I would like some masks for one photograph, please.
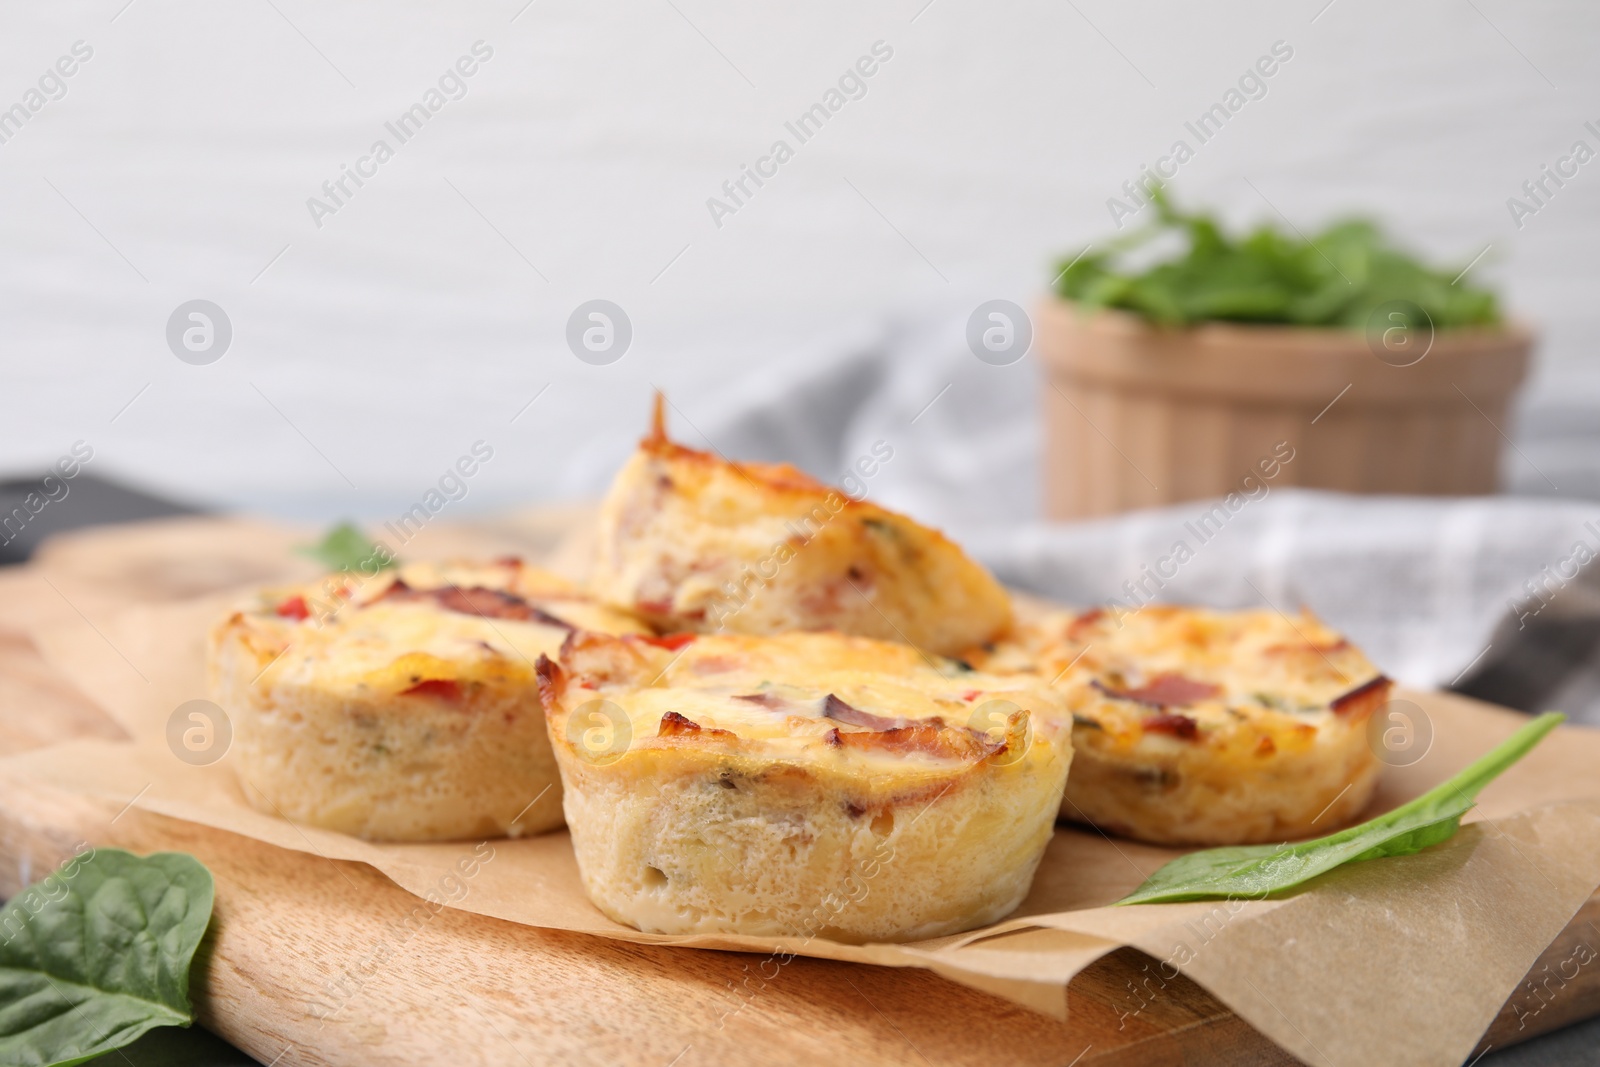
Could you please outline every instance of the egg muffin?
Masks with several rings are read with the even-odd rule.
[[[1133,612],[1049,612],[1021,624],[1010,638],[969,652],[966,658],[989,671],[1021,671],[1061,690],[1072,716],[1076,764],[1061,807],[1062,816],[1129,837],[1161,845],[1202,846],[1277,842],[1332,831],[1360,814],[1371,798],[1381,765],[1367,736],[1368,719],[1388,701],[1392,683],[1350,642],[1305,612],[1292,617],[1265,610],[1223,611],[1152,605]]]
[[[542,694],[564,786],[566,817],[586,890],[598,909],[617,921],[654,933],[820,937],[847,942],[915,940],[958,932],[999,920],[1022,902],[1050,836],[1072,754],[1060,696],[1020,678],[989,678],[956,661],[923,655],[906,646],[829,633],[694,636],[648,639],[577,633],[566,641],[558,660],[541,660]]]
[[[755,634],[827,630],[908,643],[934,653],[949,654],[990,639],[1007,627],[1011,617],[1009,599],[997,580],[940,533],[825,484],[787,464],[737,463],[674,443],[666,437],[658,395],[653,431],[619,472],[602,507],[590,586],[602,600],[630,611],[661,630]]]
[[[510,559],[488,564],[410,565],[369,578],[341,573],[316,584],[264,590],[212,627],[207,646],[211,696],[228,714],[234,731],[229,759],[251,804],[294,821],[381,841],[426,841],[538,833],[562,822],[559,781],[538,696],[535,666],[540,654],[555,652],[573,629],[642,632],[637,620],[599,605],[563,580]]]

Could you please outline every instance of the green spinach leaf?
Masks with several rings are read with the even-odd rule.
[[[1520,727],[1510,738],[1447,781],[1407,803],[1365,822],[1322,838],[1290,844],[1225,847],[1192,853],[1164,865],[1118,905],[1214,899],[1263,898],[1299,885],[1345,863],[1414,853],[1452,837],[1480,790],[1529,751],[1566,717],[1549,711]]]
[[[347,522],[332,528],[318,544],[297,549],[301,554],[317,560],[333,571],[358,571],[368,576],[374,575],[382,570],[396,565],[395,558],[384,547],[373,542],[355,525]]]
[[[0,1065],[66,1067],[127,1045],[155,1026],[190,1026],[192,1015],[188,997],[190,964],[210,919],[215,891],[210,873],[193,856],[164,852],[141,858],[125,851],[101,848],[74,859],[0,908]]]
[[[1373,222],[1357,219],[1339,222],[1310,238],[1266,224],[1241,237],[1229,236],[1212,216],[1177,211],[1159,186],[1151,191],[1156,216],[1149,225],[1062,262],[1056,292],[1086,309],[1109,307],[1125,309],[1163,326],[1181,326],[1215,320],[1363,329],[1376,308],[1400,299],[1417,304],[1435,329],[1494,325],[1500,318],[1494,293],[1472,286],[1453,271],[1432,268],[1393,245]],[[1129,254],[1157,241],[1176,242],[1182,249],[1152,265],[1139,267],[1129,262]]]

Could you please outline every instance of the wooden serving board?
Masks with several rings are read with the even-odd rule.
[[[331,861],[116,804],[43,790],[38,784],[0,776],[0,892],[9,895],[71,854],[80,841],[144,852],[179,849],[196,855],[217,876],[216,916],[195,970],[194,995],[202,1023],[268,1064],[554,1063],[647,1065],[864,1063],[1116,1065],[1154,1063],[1263,1065],[1295,1062],[1192,982],[1180,976],[1134,1016],[1134,987],[1150,960],[1131,948],[1115,952],[1079,975],[1069,987],[1070,1019],[1065,1024],[926,972],[796,958],[778,970],[752,955],[640,946],[514,924],[446,908],[405,942],[392,931],[416,900],[364,864]],[[78,737],[116,737],[121,731],[45,665],[25,638],[0,631],[0,751],[14,753]],[[1529,992],[1509,1003],[1480,1046],[1500,1048],[1600,1012],[1600,971],[1586,966],[1543,1008]],[[1591,901],[1529,974],[1535,983],[1595,938],[1600,899]],[[327,1023],[311,1007],[317,1003],[341,1007]]]
[[[783,966],[753,955],[645,946],[521,925],[445,908],[403,941],[393,931],[417,900],[364,863],[337,862],[113,803],[62,793],[0,772],[0,895],[10,895],[73,853],[81,842],[140,851],[181,850],[196,855],[217,877],[216,915],[197,961],[193,990],[201,1022],[266,1064],[610,1064],[674,1067],[730,1062],[752,1066],[803,1063],[1047,1064],[1086,1067],[1154,1063],[1272,1065],[1297,1062],[1182,975],[1152,999],[1135,995],[1153,961],[1132,948],[1115,951],[1073,978],[1065,1023],[918,969],[893,969],[797,957]],[[203,518],[105,528],[55,539],[42,550],[55,611],[97,614],[88,591],[122,602],[169,599],[236,585],[297,577],[311,568],[288,551],[309,534],[245,520]],[[83,738],[122,738],[121,728],[42,660],[16,621],[7,575],[0,572],[0,755]],[[460,529],[427,529],[418,556],[521,553],[563,570],[563,548],[586,511],[537,509]],[[1600,1012],[1600,968],[1585,965],[1552,996],[1523,985],[1485,1035],[1479,1049],[1504,1047]],[[1529,972],[1530,984],[1571,971],[1574,953],[1600,946],[1600,898],[1591,899]],[[323,1023],[313,1005],[341,1009]]]

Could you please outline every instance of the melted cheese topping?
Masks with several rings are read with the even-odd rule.
[[[1025,749],[1031,742],[1027,732],[1043,722],[1064,720],[1060,698],[1026,681],[982,675],[948,659],[925,658],[908,646],[829,634],[794,634],[769,637],[701,636],[678,651],[628,639],[599,642],[589,637],[563,661],[574,677],[561,702],[573,717],[564,726],[574,744],[591,724],[631,731],[630,748],[671,748],[689,743],[703,750],[770,761],[849,768],[868,775],[944,770],[971,764],[1014,743]]]
[[[1333,703],[1382,676],[1360,650],[1308,613],[1287,617],[1271,610],[1223,611],[1153,605],[1120,617],[1098,610],[1082,613],[1052,612],[1020,628],[1014,639],[967,657],[991,671],[1025,671],[1061,687],[1079,726],[1106,733],[1099,741],[1134,744],[1142,739],[1160,747],[1198,740],[1218,746],[1270,737],[1272,745],[1306,746],[1320,729],[1340,717]],[[1195,735],[1187,736],[1183,718],[1193,724]]]
[[[370,688],[385,691],[400,691],[427,680],[530,681],[539,655],[555,653],[568,633],[563,628],[513,620],[487,620],[422,603],[378,604],[296,640],[276,670],[279,680],[339,689]]]
[[[1003,631],[1012,617],[1008,596],[995,579],[938,531],[824,485],[788,465],[738,464],[669,442],[659,426],[618,473],[600,511],[591,586],[600,598],[629,610],[664,629],[757,634],[836,630],[950,653]]]
[[[626,633],[646,632],[642,624],[593,602],[564,580],[544,572],[514,564],[421,563],[382,573],[364,581],[341,573],[311,585],[263,591],[249,616],[258,628],[279,642],[269,655],[283,654],[265,670],[272,682],[318,686],[339,692],[400,693],[427,681],[508,685],[531,685],[539,656],[556,654],[568,633],[577,628]],[[519,611],[523,601],[538,613],[530,620],[497,616],[494,592],[518,599],[506,602]],[[461,594],[456,611],[431,596],[438,592]],[[308,615],[297,619],[302,604]]]

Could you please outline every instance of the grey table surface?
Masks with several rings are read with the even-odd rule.
[[[184,1030],[165,1029],[154,1031],[127,1048],[89,1061],[95,1067],[256,1067],[258,1062],[202,1029]],[[1577,1024],[1503,1051],[1491,1050],[1477,1061],[1474,1067],[1571,1067],[1600,1064],[1600,1017]]]

